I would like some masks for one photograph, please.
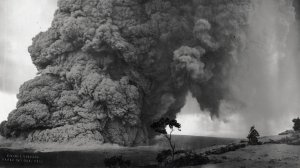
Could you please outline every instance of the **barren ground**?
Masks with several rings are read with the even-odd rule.
[[[87,167],[103,166],[103,159],[109,156],[118,155],[122,155],[127,159],[131,160],[134,167],[148,167],[157,163],[155,159],[157,153],[167,147],[161,139],[156,139],[153,146],[143,147],[127,148],[116,146],[104,146],[100,148],[95,148],[95,146],[80,148],[73,148],[58,146],[57,147],[51,146],[45,146],[35,147],[35,152],[39,151],[40,156],[45,160],[46,164],[44,167],[53,166],[64,165],[64,167],[81,167],[84,165]],[[209,155],[209,157],[213,162],[210,164],[199,166],[194,166],[193,168],[300,168],[300,146],[295,145],[277,144],[263,144],[265,145],[247,146],[238,150],[217,155]],[[189,148],[194,147],[193,150],[197,152],[201,152],[227,144],[238,141],[240,140],[235,139],[204,137],[182,136],[174,136],[174,139],[178,145],[179,148]],[[21,147],[25,144],[21,144],[17,145],[10,142],[6,142],[1,139],[2,145],[0,145],[2,151],[4,150],[5,146],[13,150],[17,148],[23,152],[32,153]],[[275,136],[273,137],[267,137],[264,139],[279,139],[285,136]],[[4,168],[10,167],[7,164]],[[12,165],[10,166],[19,167],[16,165]],[[0,166],[2,168],[1,163]]]
[[[267,145],[249,146],[232,152],[228,152],[224,154],[218,155],[213,155],[209,157],[212,159],[219,160],[223,162],[221,163],[204,165],[202,166],[195,166],[195,168],[300,168],[300,146],[281,144],[265,144]]]

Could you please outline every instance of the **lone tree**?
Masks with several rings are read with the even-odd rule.
[[[172,161],[174,161],[175,149],[175,143],[172,143],[172,134],[174,130],[174,127],[176,127],[180,132],[181,124],[178,123],[177,120],[173,119],[172,120],[168,118],[161,118],[160,120],[151,124],[151,128],[156,132],[164,135],[164,137],[168,140],[170,147],[172,151],[171,153],[172,159]],[[170,129],[171,129],[168,135],[166,128],[168,125]]]
[[[296,131],[300,131],[300,118],[299,117],[292,120],[294,123],[293,129]]]

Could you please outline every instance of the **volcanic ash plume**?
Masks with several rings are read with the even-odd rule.
[[[254,7],[252,11],[249,15],[249,26],[247,26],[247,38],[245,41],[245,48],[238,58],[237,66],[234,67],[234,73],[232,73],[232,79],[231,84],[232,90],[231,92],[235,98],[244,103],[244,108],[240,109],[240,113],[244,116],[245,120],[243,123],[248,126],[255,124],[262,134],[276,134],[281,130],[290,128],[291,118],[299,115],[299,94],[299,71],[298,67],[299,63],[299,28],[296,28],[295,16],[297,8],[296,5],[300,1],[276,0],[253,0]]]
[[[52,25],[46,32],[39,33],[33,40],[33,44],[29,48],[32,60],[39,72],[35,78],[24,83],[19,90],[17,108],[9,114],[8,119],[1,124],[1,134],[6,137],[22,137],[31,142],[71,142],[78,143],[96,142],[100,143],[109,142],[129,146],[147,143],[148,138],[154,135],[148,128],[153,121],[161,117],[167,117],[174,118],[184,105],[186,95],[190,91],[197,100],[202,109],[210,112],[212,116],[218,116],[220,101],[230,98],[228,77],[230,73],[230,68],[235,62],[239,52],[243,46],[242,40],[246,35],[246,29],[248,25],[248,14],[252,7],[250,0],[132,0],[60,0]]]

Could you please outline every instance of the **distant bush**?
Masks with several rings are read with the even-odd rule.
[[[129,168],[131,164],[130,160],[124,160],[122,156],[113,156],[109,158],[105,158],[104,162],[105,166],[105,167],[110,168]]]
[[[163,150],[157,155],[156,159],[158,162],[160,167],[165,167],[170,168],[177,167],[190,166],[194,166],[208,163],[209,161],[208,157],[203,155],[192,152],[193,151],[179,150],[174,152],[174,160],[172,160],[172,151],[170,150]]]
[[[170,150],[164,150],[159,153],[158,154],[156,158],[156,160],[159,161],[157,162],[161,164],[163,162],[170,156],[172,155],[172,151]]]
[[[300,118],[299,117],[292,120],[294,123],[293,129],[296,131],[300,131]]]
[[[258,141],[258,137],[260,136],[258,132],[254,127],[255,126],[252,126],[249,133],[247,137],[249,141],[248,140],[248,144],[253,145],[259,145],[262,143]]]

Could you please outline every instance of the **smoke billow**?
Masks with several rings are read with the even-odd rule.
[[[245,119],[245,124],[248,126],[255,124],[263,133],[270,134],[278,133],[282,129],[287,129],[287,125],[291,122],[291,118],[299,111],[300,106],[298,104],[299,100],[299,80],[297,67],[298,53],[298,30],[296,29],[295,14],[295,9],[293,6],[293,1],[273,0],[266,0],[262,1],[253,1],[254,8],[249,15],[249,24],[247,32],[247,38],[245,41],[245,47],[240,56],[237,64],[233,69],[231,80],[231,92],[237,100],[243,103],[243,107],[240,110]]]
[[[239,57],[245,48],[245,40],[252,25],[250,15],[253,9],[257,8],[254,1],[246,0],[153,0],[149,1],[139,0],[60,0],[52,25],[46,32],[42,32],[33,38],[33,44],[28,48],[33,62],[40,74],[33,79],[26,82],[21,86],[16,109],[9,114],[8,120],[1,124],[1,134],[7,137],[25,137],[28,141],[39,142],[50,142],[95,141],[100,143],[107,142],[117,143],[121,145],[134,145],[146,143],[153,134],[149,129],[149,125],[158,118],[163,117],[174,118],[183,106],[188,92],[196,98],[202,110],[209,111],[212,116],[219,116],[220,104],[226,100],[236,101],[236,92],[232,92],[232,72],[238,63],[242,62]]]

